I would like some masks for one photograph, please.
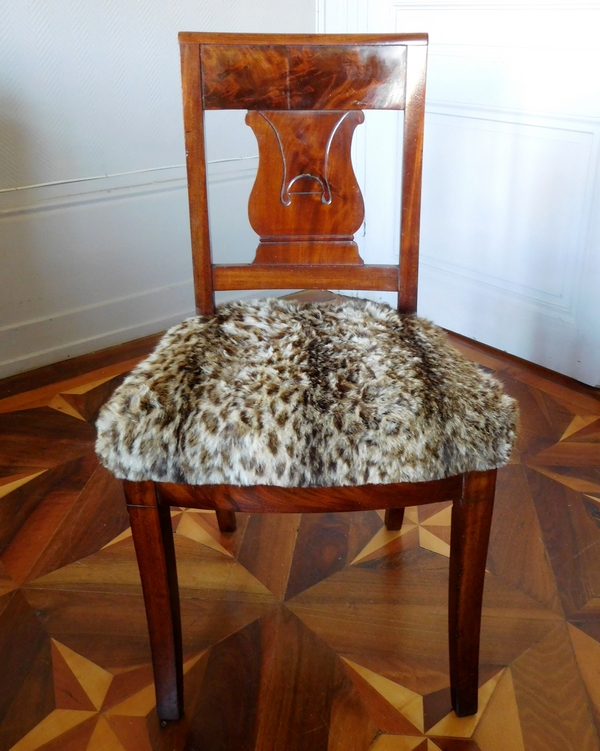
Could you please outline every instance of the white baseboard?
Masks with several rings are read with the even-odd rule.
[[[194,313],[192,281],[187,281],[78,309],[67,311],[52,317],[22,322],[0,329],[0,350],[2,357],[0,364],[0,378],[20,373],[38,367],[125,342],[164,330]]]
[[[23,322],[0,329],[0,352],[2,356],[0,363],[0,379],[13,375],[163,331],[194,314],[192,279],[123,298],[65,312],[53,317]],[[237,299],[273,297],[289,294],[298,290],[279,290],[259,291],[249,290],[216,293],[216,304],[221,304]]]

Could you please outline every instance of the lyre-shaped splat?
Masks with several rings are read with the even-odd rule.
[[[326,263],[363,264],[353,237],[364,219],[363,199],[351,165],[350,149],[354,128],[365,120],[361,110],[349,111],[249,111],[245,120],[255,133],[259,148],[259,164],[257,176],[249,199],[249,216],[251,225],[261,238],[254,263]]]

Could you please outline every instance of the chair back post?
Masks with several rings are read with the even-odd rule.
[[[407,50],[406,98],[404,119],[401,212],[400,260],[398,306],[400,313],[416,313],[417,309],[420,226],[423,140],[424,127],[427,46],[418,46],[408,45]]]
[[[214,312],[214,288],[212,278],[212,265],[209,226],[207,178],[206,169],[204,127],[204,116],[201,74],[200,43],[180,43],[183,106],[190,220],[192,254],[196,312],[200,315],[207,315]]]

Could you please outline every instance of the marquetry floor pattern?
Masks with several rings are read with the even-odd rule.
[[[99,467],[94,454],[94,419],[99,407],[137,359],[128,359],[57,381],[0,399],[0,751],[145,751],[183,748],[233,751],[600,751],[600,398],[590,391],[457,339],[458,348],[498,374],[521,407],[520,439],[511,464],[500,472],[485,591],[481,661],[480,714],[458,720],[450,710],[447,657],[446,598],[450,510],[447,504],[409,509],[401,532],[386,532],[379,512],[330,515],[240,516],[238,532],[222,537],[211,512],[173,511],[181,590],[186,680],[186,719],[161,730],[156,716],[143,602],[120,484]]]

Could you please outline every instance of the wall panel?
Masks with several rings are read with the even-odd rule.
[[[311,0],[234,0],[225,4],[211,0],[108,0],[99,4],[75,0],[60,2],[6,0],[0,10],[0,377],[160,330],[192,313],[193,302],[177,31],[184,30],[273,32],[314,32],[316,8]],[[245,205],[255,170],[257,148],[252,134],[235,114],[208,125],[211,202],[217,256],[241,263],[257,243],[247,222],[231,222],[234,212]]]

